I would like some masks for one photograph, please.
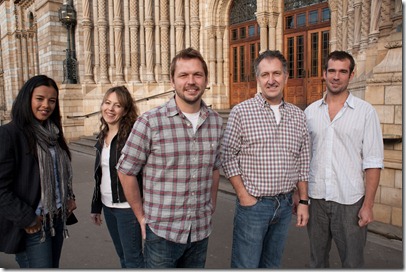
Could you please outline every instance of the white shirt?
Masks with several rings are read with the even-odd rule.
[[[103,204],[108,207],[113,208],[130,208],[130,206],[128,202],[118,203],[113,203],[112,192],[111,187],[110,168],[109,163],[110,149],[111,145],[108,146],[104,145],[102,150],[101,157],[101,164],[102,176],[100,188],[101,192],[101,199]]]
[[[277,124],[279,125],[281,118],[281,114],[279,108],[281,104],[277,105],[270,105],[271,108],[274,114]]]
[[[342,109],[338,112],[333,121],[331,121],[328,112],[328,107],[323,98],[311,104],[305,111],[311,144],[311,160],[308,186],[309,192],[309,196],[316,199],[323,199],[347,205],[354,204],[365,194],[364,175],[364,170],[370,168],[383,168],[383,142],[380,124],[376,110],[368,103],[350,94],[347,99]]]
[[[200,111],[199,111],[195,113],[184,113],[183,111],[183,113],[191,123],[192,124],[194,133],[196,133],[197,127],[198,122],[200,114]]]

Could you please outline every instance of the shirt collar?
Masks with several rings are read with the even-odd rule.
[[[345,103],[347,106],[353,109],[355,108],[354,97],[350,91],[349,95],[346,100]],[[318,106],[327,105],[326,101],[325,101],[327,93],[325,94],[324,95],[322,99],[321,98],[320,105]]]
[[[182,111],[178,108],[176,103],[175,96],[177,95],[175,95],[166,103],[166,107],[167,115],[172,117],[179,114],[179,115],[183,115]],[[202,115],[203,116],[207,116],[209,112],[209,109],[206,104],[202,99],[201,101],[201,106],[200,111]]]
[[[271,105],[263,98],[262,93],[257,93],[255,97],[254,97],[257,101],[257,102],[261,104],[261,106],[265,107],[269,107]],[[285,107],[285,103],[286,103],[282,97],[282,100],[280,106],[281,107]]]

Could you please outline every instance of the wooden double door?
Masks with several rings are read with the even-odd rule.
[[[284,17],[283,53],[287,60],[289,79],[284,91],[284,97],[285,101],[292,103],[303,109],[316,100],[322,97],[325,85],[323,78],[323,66],[329,53],[330,15],[328,5],[325,1],[324,3],[313,5],[306,7],[285,12]],[[235,105],[254,96],[257,92],[257,86],[253,64],[259,53],[260,49],[260,42],[259,27],[256,21],[252,21],[230,26],[230,108]]]
[[[330,24],[330,13],[327,2],[320,4],[294,10],[290,12],[286,12],[284,16],[284,54],[287,60],[289,76],[287,86],[284,91],[284,97],[285,101],[290,102],[304,109],[313,102],[321,98],[323,94],[325,86],[323,76],[323,67],[328,56],[329,52]]]
[[[255,96],[257,92],[257,86],[254,68],[254,61],[258,56],[260,50],[259,27],[256,21],[250,21],[230,27],[230,35],[231,39],[230,46],[230,107],[232,107],[239,103]]]

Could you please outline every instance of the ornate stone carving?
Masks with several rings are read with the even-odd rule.
[[[138,50],[139,42],[139,29],[138,6],[138,0],[130,0],[129,6],[130,10],[130,20],[129,24],[130,26],[130,48],[131,70],[131,76],[133,81],[137,83],[141,82],[140,81],[139,68],[139,48]]]
[[[360,48],[362,49],[366,49],[368,45],[369,26],[370,24],[370,0],[363,0],[362,3],[362,12],[361,31],[361,35]]]
[[[84,79],[84,83],[94,83],[94,80],[92,68],[92,53],[93,55],[92,48],[91,39],[92,25],[93,27],[92,22],[90,19],[90,5],[89,0],[84,0],[83,3],[83,17],[82,22],[84,41],[84,66],[85,72]]]
[[[160,24],[161,32],[161,49],[162,71],[162,81],[164,82],[168,82],[170,81],[169,70],[169,28],[170,24],[169,19],[169,10],[168,1],[166,0],[160,0],[160,10],[161,20]]]
[[[114,0],[114,19],[113,23],[114,27],[115,54],[116,70],[116,81],[117,83],[121,83],[125,82],[124,79],[123,69],[122,48],[123,37],[122,34],[123,25],[121,7],[121,1],[119,0]]]

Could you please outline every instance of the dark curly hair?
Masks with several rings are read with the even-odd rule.
[[[111,93],[116,93],[118,100],[120,104],[124,109],[123,115],[120,120],[118,132],[118,139],[117,150],[121,150],[124,146],[127,139],[130,133],[134,123],[138,117],[138,109],[135,104],[133,99],[128,89],[124,86],[116,86],[108,89],[103,98],[101,105],[103,105]],[[101,115],[100,122],[101,122],[100,129],[99,140],[102,145],[105,137],[109,129],[108,125]]]

